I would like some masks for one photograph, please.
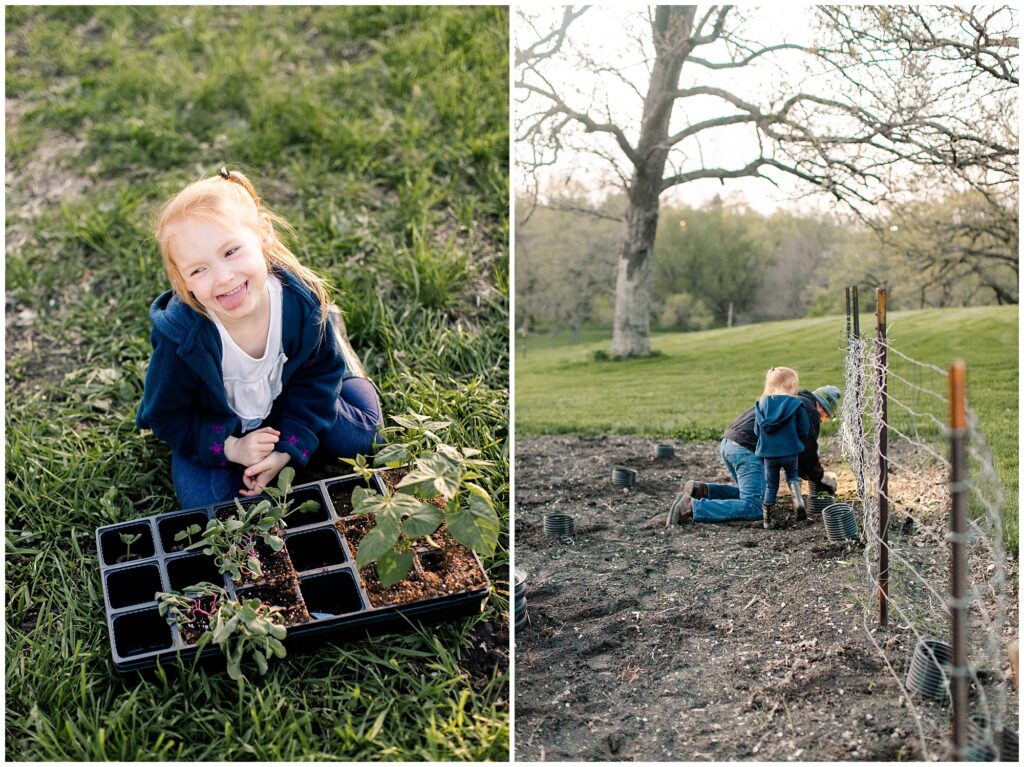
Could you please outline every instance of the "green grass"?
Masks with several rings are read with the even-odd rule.
[[[410,8],[14,7],[6,9],[7,130],[6,287],[8,294],[6,421],[6,755],[13,760],[505,760],[508,756],[507,669],[498,663],[488,685],[474,689],[462,667],[478,624],[507,621],[507,532],[485,564],[496,586],[481,617],[291,655],[262,678],[246,663],[247,683],[237,686],[221,671],[183,671],[153,680],[113,673],[95,547],[95,527],[176,509],[166,446],[133,426],[150,352],[148,305],[167,286],[150,228],[159,204],[185,184],[226,164],[250,174],[268,203],[296,227],[295,253],[332,282],[353,340],[382,391],[386,414],[418,411],[452,421],[451,442],[480,449],[494,463],[484,480],[508,529],[508,197],[507,12],[500,8]]]
[[[843,385],[843,317],[824,317],[683,334],[653,335],[654,357],[621,361],[596,361],[594,353],[609,350],[609,334],[592,332],[575,347],[557,339],[528,337],[525,346],[517,340],[515,390],[517,435],[612,432],[696,440],[718,439],[729,422],[759,396],[767,367],[782,365],[793,367],[801,374],[801,386]],[[897,312],[889,315],[889,345],[911,358],[944,369],[956,358],[964,359],[968,367],[968,399],[980,419],[981,430],[996,459],[996,468],[1006,490],[1004,517],[1007,544],[1016,549],[1018,537],[1018,310],[1015,306]],[[945,395],[948,387],[944,374],[910,364],[893,355],[890,370],[911,382],[907,384],[890,377],[892,394],[913,411],[930,413],[945,423],[945,404],[916,390],[924,389]],[[889,410],[893,424],[912,437],[909,412],[894,403]],[[918,435],[934,441],[939,430],[926,418],[918,420]],[[835,434],[835,424],[826,422],[822,434]],[[874,319],[863,317],[865,329]]]

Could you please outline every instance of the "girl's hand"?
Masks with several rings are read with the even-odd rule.
[[[263,489],[279,472],[283,467],[289,463],[291,457],[289,454],[274,451],[261,461],[248,467],[243,474],[243,482],[247,489],[239,489],[239,495],[246,496],[258,495]]]
[[[241,438],[229,437],[225,440],[224,449],[225,456],[231,461],[248,467],[260,462],[273,452],[280,435],[279,431],[270,427],[263,427],[247,434]]]

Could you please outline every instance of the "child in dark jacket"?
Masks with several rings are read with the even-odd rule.
[[[193,183],[172,198],[162,210],[155,230],[172,289],[159,296],[151,307],[153,353],[136,422],[170,445],[174,486],[183,509],[259,494],[286,464],[304,467],[317,450],[329,457],[352,457],[372,450],[381,419],[380,399],[340,330],[331,323],[328,291],[322,279],[299,262],[278,236],[289,226],[265,206],[245,175],[222,169],[218,175]]]
[[[762,507],[764,528],[771,529],[770,511],[775,502],[779,486],[779,472],[784,470],[787,483],[792,491],[794,508],[798,520],[806,519],[806,515],[798,472],[798,459],[804,447],[803,442],[809,431],[810,425],[802,402],[796,395],[799,383],[796,371],[783,367],[771,368],[767,373],[764,392],[755,405],[754,429],[757,439],[755,454],[764,460],[766,487]]]

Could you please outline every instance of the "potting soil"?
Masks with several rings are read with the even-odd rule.
[[[486,585],[487,577],[472,551],[455,541],[443,525],[431,537],[437,544],[442,555],[433,562],[419,556],[419,568],[410,572],[409,576],[401,582],[384,588],[377,575],[375,562],[359,569],[359,577],[372,606],[377,607],[421,600],[480,588]],[[353,557],[357,556],[359,542],[372,526],[369,518],[349,518],[338,521],[337,526],[348,541]]]

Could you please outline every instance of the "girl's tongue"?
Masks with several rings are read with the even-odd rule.
[[[230,311],[240,306],[244,300],[247,293],[248,282],[246,282],[234,290],[228,293],[218,295],[217,299],[224,309]]]

